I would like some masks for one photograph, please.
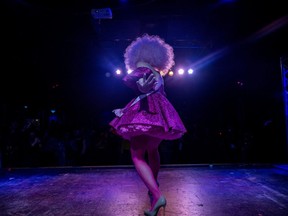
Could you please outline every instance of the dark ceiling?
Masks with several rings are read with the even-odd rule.
[[[225,0],[153,0],[131,1],[127,0],[71,1],[5,0],[1,15],[2,27],[2,59],[4,63],[2,66],[1,93],[6,103],[16,104],[27,103],[49,105],[50,101],[57,104],[64,100],[83,100],[92,107],[96,106],[101,110],[109,110],[119,102],[119,88],[123,88],[120,83],[119,79],[107,79],[104,74],[111,69],[110,65],[123,64],[123,53],[126,46],[136,37],[144,33],[155,34],[159,35],[174,47],[177,62],[185,62],[185,57],[191,60],[194,66],[198,67],[199,71],[193,79],[187,79],[177,86],[172,80],[167,80],[167,90],[175,102],[180,101],[178,106],[182,106],[182,101],[188,109],[195,106],[196,99],[200,111],[205,105],[208,111],[211,104],[220,104],[219,100],[226,103],[233,103],[239,82],[245,84],[241,87],[245,93],[248,106],[256,106],[251,115],[261,107],[267,107],[265,112],[279,112],[274,109],[275,105],[281,104],[281,81],[280,58],[286,56],[288,49],[287,39],[288,35],[287,26],[288,21],[287,8],[284,1],[273,0],[261,1]],[[94,19],[91,14],[91,9],[111,8],[112,14],[112,19]],[[111,97],[116,99],[111,101]]]

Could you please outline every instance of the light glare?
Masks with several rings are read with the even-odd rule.
[[[183,75],[184,73],[184,69],[179,69],[178,72],[179,75]]]
[[[188,74],[193,74],[194,70],[193,72],[193,69],[190,68],[188,71]]]
[[[117,69],[116,72],[117,75],[120,75],[121,74],[121,70],[119,69]]]
[[[174,74],[174,72],[173,71],[169,71],[168,74],[169,76],[173,76]]]

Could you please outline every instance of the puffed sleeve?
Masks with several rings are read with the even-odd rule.
[[[137,86],[136,82],[146,74],[146,77],[148,77],[152,72],[149,68],[145,67],[140,67],[136,69],[131,73],[126,75],[123,79],[123,81],[125,84],[127,86],[138,92],[139,91]]]

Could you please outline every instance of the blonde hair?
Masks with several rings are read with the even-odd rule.
[[[166,75],[175,63],[174,60],[174,53],[173,48],[157,35],[152,35],[144,34],[143,36],[135,39],[126,49],[124,54],[125,64],[127,70],[134,70],[137,68],[136,64],[141,61],[149,64],[157,70],[160,71],[162,75]]]

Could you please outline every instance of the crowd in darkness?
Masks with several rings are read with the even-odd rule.
[[[68,125],[60,121],[55,116],[51,115],[46,121],[40,118],[36,118],[26,117],[9,119],[7,124],[4,128],[3,133],[1,138],[2,142],[1,146],[2,166],[7,167],[40,167],[63,166],[82,166],[97,165],[126,164],[131,162],[127,160],[125,143],[109,130],[111,129],[107,126],[86,127],[76,124]]]
[[[129,142],[121,138],[112,131],[109,125],[97,125],[93,127],[78,125],[69,126],[60,122],[54,117],[49,120],[45,126],[43,126],[40,119],[36,118],[12,119],[5,129],[1,140],[3,141],[1,145],[2,166],[7,168],[18,167],[38,167],[73,166],[113,165],[128,165],[132,164],[130,155]],[[174,156],[165,150],[166,158],[170,156]],[[167,163],[172,162],[171,159],[167,158]],[[173,148],[176,146],[172,143]],[[166,147],[169,145],[167,142]]]
[[[1,157],[2,167],[43,167],[66,166],[86,166],[109,165],[128,165],[132,164],[129,147],[129,142],[116,135],[111,129],[108,124],[94,122],[94,124],[89,125],[65,123],[56,116],[50,113],[45,119],[22,115],[17,117],[12,115],[7,119],[1,134]],[[235,128],[225,128],[220,129],[194,123],[186,125],[189,132],[180,139],[172,141],[163,141],[159,149],[161,156],[162,164],[186,164],[209,163],[239,163],[262,162],[272,162],[282,157],[278,147],[275,146],[275,138],[277,134],[273,125],[273,121],[267,121],[258,133],[251,133],[248,131],[240,131]]]

